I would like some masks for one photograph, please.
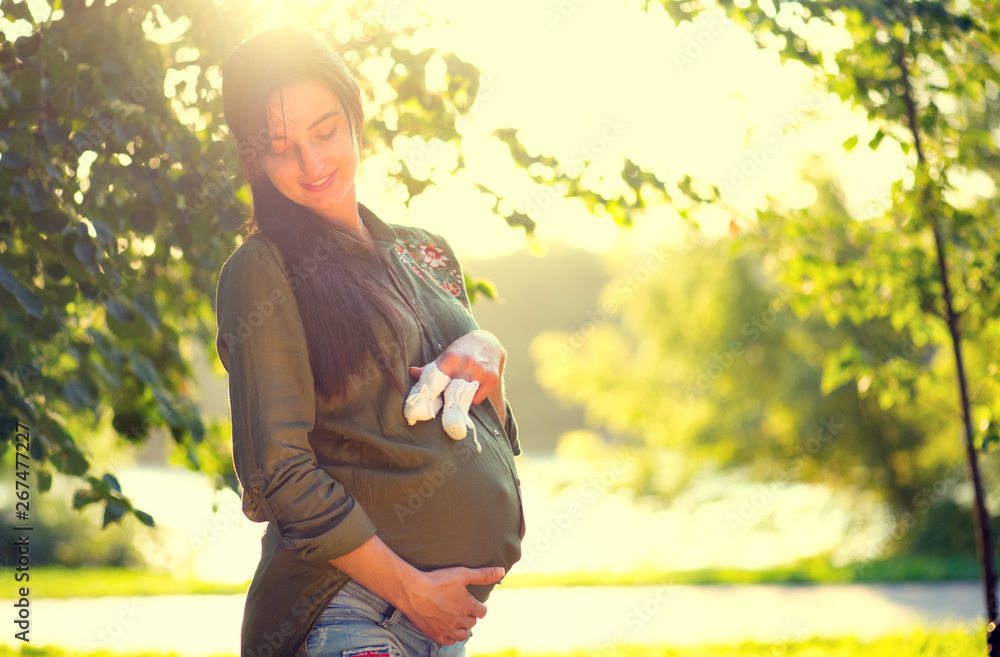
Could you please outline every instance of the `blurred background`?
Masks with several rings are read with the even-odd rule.
[[[4,430],[0,556],[7,569],[0,597],[16,601],[17,526],[31,521],[32,642],[72,651],[237,653],[243,596],[257,563],[263,528],[242,516],[232,464],[227,381],[215,350],[214,293],[220,266],[236,246],[249,195],[222,118],[219,64],[247,31],[289,21],[323,29],[356,74],[368,98],[358,198],[387,222],[418,225],[446,236],[462,259],[478,322],[507,346],[506,393],[519,423],[526,530],[523,558],[494,595],[469,650],[486,653],[699,654],[711,643],[719,654],[961,654],[981,651],[995,583],[977,547],[977,521],[994,536],[998,504],[998,227],[1000,21],[995,1],[773,2],[465,2],[63,1],[1,2],[0,48],[0,424]],[[30,467],[16,456],[18,422],[31,431]],[[30,515],[17,517],[17,480],[30,484]],[[0,642],[19,650],[13,629]]]

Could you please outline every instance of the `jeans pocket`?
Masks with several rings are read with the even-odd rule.
[[[305,653],[306,657],[404,657],[397,647],[391,643],[368,637],[356,636],[352,640],[339,637],[320,636],[307,641]]]
[[[305,642],[305,657],[403,657],[390,632],[380,624],[384,618],[381,614],[364,603],[349,596],[340,601],[336,601],[338,594],[322,613],[307,636]]]

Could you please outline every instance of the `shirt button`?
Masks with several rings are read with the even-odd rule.
[[[442,343],[437,343],[437,349],[443,349],[443,347]]]
[[[494,431],[495,435],[499,436],[500,435],[500,431],[498,429],[494,429]]]

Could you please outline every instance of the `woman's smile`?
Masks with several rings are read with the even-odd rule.
[[[319,192],[328,189],[335,181],[337,172],[335,171],[313,183],[302,183],[303,187],[312,192]]]

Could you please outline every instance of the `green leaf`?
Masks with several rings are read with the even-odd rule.
[[[95,245],[88,239],[77,239],[73,246],[73,250],[74,254],[79,261],[85,265],[90,266],[95,264],[95,259],[97,250]]]
[[[185,427],[186,426],[191,437],[192,442],[196,444],[201,443],[204,439],[206,432],[204,424],[197,415],[189,415],[186,419]]]
[[[3,0],[0,4],[0,14],[10,22],[14,22],[18,20],[25,20],[33,24],[33,17],[26,2],[11,0]]]
[[[868,146],[871,150],[875,151],[878,147],[882,141],[886,134],[880,129],[878,129],[874,137],[869,141]]]
[[[52,474],[46,469],[36,469],[37,484],[39,492],[45,492],[51,489],[52,479]]]
[[[97,489],[92,488],[78,490],[74,493],[72,505],[74,509],[79,509],[103,499],[103,497]]]
[[[11,81],[18,92],[20,96],[20,103],[25,109],[38,107],[41,90],[41,79],[39,73],[33,68],[29,66],[22,66],[15,68],[10,77]]]
[[[8,151],[0,154],[0,166],[14,171],[19,173],[27,170],[31,163],[30,159],[19,153],[12,151]]]
[[[32,213],[31,218],[33,224],[43,233],[57,233],[63,230],[70,222],[70,217],[66,214],[62,212],[51,210],[43,210],[39,212]]]
[[[87,387],[83,381],[67,381],[62,387],[64,398],[74,409],[93,408],[95,401]]]
[[[86,457],[79,449],[75,443],[68,442],[65,437],[59,447],[60,451],[52,456],[53,461],[59,470],[65,474],[72,475],[82,475],[87,471],[89,464]]]
[[[133,510],[133,515],[141,522],[145,525],[149,527],[155,527],[155,523],[153,517],[149,514],[143,511],[139,510]]]
[[[128,440],[135,442],[142,442],[148,435],[148,429],[149,425],[144,414],[133,409],[116,409],[112,422],[112,426],[117,432]]]
[[[158,330],[160,325],[159,314],[154,300],[152,296],[146,293],[137,293],[133,299],[133,305],[134,309],[154,330]]]
[[[155,366],[150,359],[142,354],[134,353],[131,358],[132,368],[138,378],[144,383],[151,386],[156,385],[159,379]]]
[[[846,150],[844,151],[850,152],[856,145],[859,139],[858,135],[854,135],[843,142],[842,146]]]
[[[987,426],[983,433],[980,449],[985,452],[995,447],[1000,444],[1000,426],[996,423],[990,422]]]
[[[115,237],[114,233],[108,225],[102,221],[98,220],[93,220],[91,223],[93,224],[98,240],[105,245],[110,245],[115,241]]]
[[[0,285],[15,297],[24,309],[31,315],[37,318],[42,318],[43,306],[42,301],[32,292],[23,286],[11,272],[0,263]]]
[[[106,503],[103,519],[102,527],[106,527],[113,522],[119,521],[125,514],[129,510],[126,506],[114,500],[110,500]]]
[[[56,117],[47,117],[42,124],[43,134],[48,142],[55,146],[60,146],[66,143],[69,137],[69,130],[62,125]]]
[[[131,309],[122,303],[114,300],[110,300],[105,304],[109,314],[121,323],[126,324],[131,322],[134,320],[135,316]]]
[[[536,227],[536,222],[526,215],[516,211],[505,217],[507,224],[512,227],[523,227],[528,234],[532,234]]]
[[[494,301],[497,296],[497,290],[495,285],[488,279],[474,279],[465,274],[464,280],[467,293],[471,302],[476,302],[480,294]]]
[[[116,477],[109,473],[107,473],[102,476],[102,479],[109,489],[119,493],[121,492],[121,487]]]

